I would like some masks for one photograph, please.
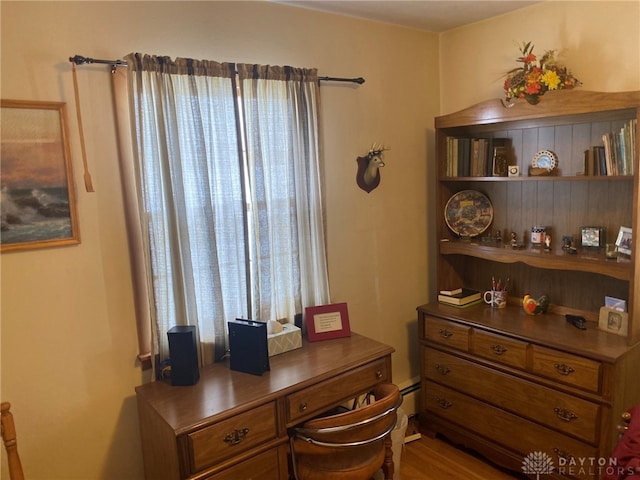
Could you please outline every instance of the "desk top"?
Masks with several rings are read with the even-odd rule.
[[[303,347],[270,358],[270,370],[259,376],[231,370],[226,362],[201,367],[199,383],[189,386],[172,386],[169,381],[157,381],[136,387],[137,397],[149,404],[173,429],[177,435],[206,424],[211,417],[225,418],[278,398],[374,360],[392,355],[394,348],[358,334],[353,333],[350,337],[314,342],[303,341]]]

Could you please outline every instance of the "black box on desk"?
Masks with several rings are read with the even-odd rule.
[[[168,330],[167,335],[168,339],[171,363],[171,375],[172,385],[193,385],[197,383],[199,379],[199,369],[196,326],[175,326]]]
[[[230,369],[240,371],[256,375],[261,375],[270,369],[269,362],[267,338],[267,323],[241,319],[228,322],[229,336],[230,360]]]

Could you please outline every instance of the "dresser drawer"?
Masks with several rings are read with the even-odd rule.
[[[472,350],[476,355],[481,356],[490,360],[521,369],[525,369],[527,365],[527,347],[528,343],[480,330],[474,329],[472,337]]]
[[[466,351],[469,349],[469,337],[471,329],[470,327],[462,325],[435,317],[425,316],[425,336],[427,340],[452,347],[458,349]]]
[[[188,435],[188,445],[190,456],[191,473],[194,473],[266,442],[276,437],[276,402],[272,402],[235,416],[199,430]]]
[[[551,458],[555,467],[554,473],[562,473],[560,468],[576,477],[593,480],[592,476],[585,470],[581,471],[577,468],[569,473],[569,465],[574,464],[580,465],[579,461],[598,457],[596,448],[573,438],[524,419],[450,389],[427,381],[427,389],[425,395],[425,406],[429,415],[435,415],[458,425],[463,429],[471,431],[520,455],[524,458],[535,452],[542,452]]]
[[[377,360],[366,365],[329,379],[287,396],[286,403],[288,424],[295,424],[303,419],[324,412],[342,402],[367,391],[378,383],[390,381],[391,377],[386,360]]]
[[[535,345],[533,347],[533,356],[532,371],[537,374],[567,384],[595,392],[600,392],[601,365],[599,362],[562,352]]]
[[[488,403],[564,433],[575,436],[587,442],[595,442],[597,437],[596,427],[599,422],[600,406],[596,404],[517,377],[512,376],[458,357],[437,350],[424,348],[423,370],[427,379],[463,392]]]
[[[280,467],[278,461],[278,453],[277,449],[272,449],[234,466],[222,472],[207,478],[207,480],[279,480],[285,476],[280,475]]]

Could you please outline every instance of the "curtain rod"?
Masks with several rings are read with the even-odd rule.
[[[120,66],[127,66],[127,62],[123,60],[111,60],[97,59],[76,55],[72,57],[69,57],[69,61],[77,65],[88,64],[106,64],[110,65],[114,68]],[[360,84],[365,83],[365,79],[361,77],[355,78],[345,78],[324,76],[317,79],[321,81],[348,82]]]

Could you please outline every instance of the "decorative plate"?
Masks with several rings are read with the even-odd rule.
[[[473,190],[464,190],[455,194],[448,200],[444,211],[445,221],[449,228],[456,234],[461,237],[474,237],[483,233],[490,225],[493,219],[493,208],[489,198],[480,192]]]
[[[557,167],[557,158],[556,154],[551,151],[547,150],[542,150],[535,155],[532,160],[532,167],[537,168],[544,169],[550,172]]]

